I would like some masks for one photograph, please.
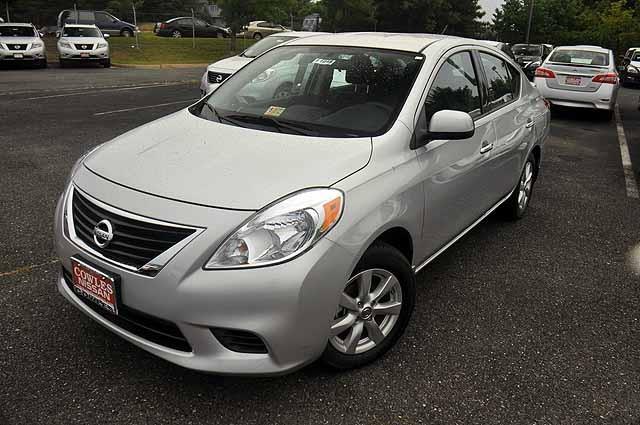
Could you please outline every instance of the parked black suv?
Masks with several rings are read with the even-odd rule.
[[[96,25],[103,33],[112,36],[119,36],[130,37],[134,35],[137,29],[133,24],[121,20],[105,11],[78,10],[77,12],[73,10],[64,10],[59,14],[57,24],[59,29],[63,28],[65,24],[81,24]]]
[[[512,46],[512,50],[515,57],[515,61],[520,65],[529,79],[532,81],[535,75],[535,71],[547,57],[553,49],[553,46],[546,44],[516,44]]]

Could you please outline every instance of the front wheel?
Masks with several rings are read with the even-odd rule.
[[[321,359],[327,364],[338,369],[349,369],[363,366],[375,360],[392,348],[403,333],[410,319],[415,304],[415,278],[409,262],[397,249],[385,243],[376,242],[367,250],[358,264],[352,276],[346,283],[340,297],[335,316],[331,324],[329,341]]]
[[[104,59],[103,64],[102,62],[104,68],[109,68],[111,67],[111,63],[110,58],[105,60]]]
[[[133,35],[133,31],[129,29],[125,29],[121,31],[121,36],[126,37],[132,37]]]

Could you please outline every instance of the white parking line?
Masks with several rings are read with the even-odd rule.
[[[165,103],[153,105],[138,107],[123,109],[111,111],[101,112],[93,114],[95,116],[100,116],[119,113],[134,111],[139,110],[147,109],[180,104],[194,102],[199,99],[197,98],[180,101]]]
[[[616,103],[615,110],[615,116],[617,129],[618,139],[620,147],[623,169],[626,185],[627,196],[638,200],[640,197],[636,180],[634,175],[628,146],[619,110],[619,107]]]
[[[59,92],[76,92],[84,90],[94,90],[115,89],[120,88],[141,87],[145,86],[152,87],[160,85],[175,84],[177,85],[182,84],[194,84],[199,83],[199,80],[189,79],[191,80],[180,80],[157,82],[130,84],[104,85],[93,85],[77,87],[54,88],[50,89],[33,89],[18,91],[6,92],[0,91],[0,95],[7,96],[42,93]]]
[[[75,93],[69,93],[53,95],[33,97],[17,100],[26,100],[24,101],[65,97],[76,96],[84,96],[95,95],[103,93],[125,91],[146,89],[164,87],[180,85],[183,85],[187,83],[166,83],[164,84],[160,84],[140,86],[129,87],[113,89],[104,90],[86,91]]]

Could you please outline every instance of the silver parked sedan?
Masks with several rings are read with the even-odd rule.
[[[578,108],[596,109],[602,111],[607,117],[611,117],[616,101],[619,88],[619,81],[612,50],[594,46],[566,46],[556,48],[544,61],[540,67],[536,69],[534,83],[543,96],[554,105]]]
[[[498,207],[506,217],[516,219],[525,215],[540,166],[543,142],[549,130],[549,108],[509,57],[477,41],[429,35],[365,33],[327,35],[297,40],[273,49],[241,69],[211,94],[191,107],[131,131],[91,151],[77,162],[56,210],[55,244],[62,266],[57,288],[69,302],[112,332],[159,357],[188,368],[224,374],[281,374],[320,359],[341,370],[361,366],[381,356],[395,344],[410,320],[415,302],[415,274]],[[262,77],[275,69],[296,76],[289,95],[274,97],[272,91],[260,93]]]

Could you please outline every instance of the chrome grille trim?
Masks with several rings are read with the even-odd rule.
[[[94,198],[74,185],[70,184],[64,199],[64,214],[66,237],[79,248],[94,256],[120,268],[148,276],[153,276],[159,272],[172,258],[206,229],[197,227],[180,225],[173,223],[153,219],[124,211],[104,203]],[[85,198],[98,207],[103,209],[111,213],[128,219],[156,225],[194,231],[192,233],[181,240],[139,268],[110,258],[89,245],[78,236],[75,230],[75,225],[73,215],[73,195],[76,190]]]

